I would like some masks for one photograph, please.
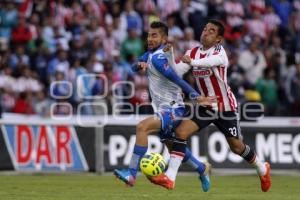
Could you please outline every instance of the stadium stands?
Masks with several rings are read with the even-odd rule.
[[[300,1],[284,0],[250,0],[248,4],[240,0],[201,0],[142,0],[138,1],[130,0],[125,1],[93,0],[49,0],[45,1],[29,0],[2,0],[0,4],[0,99],[2,112],[13,112],[49,116],[51,103],[56,102],[55,114],[61,114],[78,113],[88,115],[103,113],[103,109],[97,109],[94,103],[106,104],[108,113],[126,113],[123,108],[149,103],[149,96],[147,92],[147,79],[143,79],[143,74],[133,74],[130,69],[130,64],[134,63],[145,49],[143,42],[151,22],[160,19],[168,23],[170,32],[169,41],[174,45],[176,58],[178,61],[186,50],[198,44],[200,31],[207,20],[213,18],[221,19],[226,27],[224,46],[228,52],[230,63],[228,80],[240,103],[252,101],[254,97],[265,105],[265,114],[271,116],[300,116]],[[146,105],[137,111],[144,113],[152,112]],[[134,83],[134,88],[128,83]],[[119,106],[116,110],[116,102]]]

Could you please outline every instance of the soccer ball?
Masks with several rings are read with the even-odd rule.
[[[161,154],[157,153],[148,153],[144,155],[140,162],[140,168],[143,173],[147,176],[157,176],[161,174],[165,170],[166,166],[166,164]]]

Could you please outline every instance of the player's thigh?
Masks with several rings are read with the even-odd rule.
[[[214,123],[218,128],[225,136],[227,138],[236,137],[234,138],[242,139],[240,125],[238,117],[236,113],[232,111],[229,111],[221,113],[220,114],[218,118],[214,120]]]
[[[197,131],[199,130],[199,127],[194,121],[190,120],[182,120],[178,127],[175,130],[175,136],[178,138],[183,139],[187,139]]]
[[[172,108],[164,110],[155,114],[160,118],[161,122],[161,130],[159,133],[160,138],[163,143],[166,140],[172,140],[175,136],[174,130],[180,123],[186,111],[184,107],[174,107],[176,108]]]
[[[216,117],[216,113],[213,111],[205,107],[199,105],[195,105],[194,108],[191,119],[197,125],[200,130],[206,127],[213,122]]]
[[[240,154],[244,149],[244,144],[242,140],[242,136],[241,132],[240,125],[238,117],[236,113],[231,111],[229,112],[225,112],[221,114],[219,118],[214,121],[214,123],[218,128],[224,135],[226,138],[231,150],[235,153]]]
[[[154,134],[159,132],[161,128],[161,121],[159,117],[155,116],[152,116],[145,119],[138,123],[137,128],[137,133],[140,134],[145,134],[149,135],[150,134]]]

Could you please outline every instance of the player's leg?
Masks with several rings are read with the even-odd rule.
[[[207,109],[201,106],[194,106],[194,113],[192,113],[192,120],[183,120],[177,128],[175,129],[176,137],[173,142],[172,150],[170,154],[170,158],[167,171],[159,176],[152,179],[152,182],[168,189],[173,189],[175,186],[175,180],[180,166],[185,155],[186,147],[186,140],[197,131],[201,128],[205,128],[207,126],[212,122],[212,118],[210,114],[205,112]]]
[[[119,170],[119,169],[114,170],[114,174],[117,175],[115,176],[124,182],[128,185],[133,186],[135,182],[137,173],[139,169],[139,164],[141,159],[147,151],[148,141],[148,135],[159,132],[159,131],[161,127],[161,123],[160,119],[156,116],[152,116],[152,117],[147,118],[142,121],[137,125],[136,134],[136,142],[134,147],[133,152],[128,169],[123,169]]]
[[[249,146],[248,145],[243,143],[242,140],[234,138],[227,138],[227,140],[231,150],[242,157],[250,164],[254,167],[256,168],[256,170],[261,182],[261,188],[263,192],[267,192],[270,188],[271,186],[270,167],[269,163],[265,162],[262,162],[258,157],[254,150]]]
[[[223,132],[226,137],[227,141],[232,152],[239,155],[244,158],[244,160],[256,168],[256,169],[261,181],[261,188],[264,192],[268,191],[271,186],[270,171],[270,167],[269,163],[265,163],[261,161],[260,160],[256,154],[253,148],[252,148],[243,142],[238,119],[236,113],[232,112],[224,112],[223,116],[225,116],[225,119],[224,117],[220,117],[220,119],[216,120],[215,125]]]
[[[197,171],[199,175],[199,179],[201,182],[202,189],[205,193],[206,192],[210,189],[210,181],[209,177],[210,165],[209,163],[204,163],[199,160],[195,157],[193,155],[189,148],[186,148],[185,155],[182,162],[187,164],[193,168]],[[166,139],[168,140],[164,140],[164,143],[167,147],[169,152],[171,152],[173,143],[172,139]]]
[[[181,133],[179,136],[179,138],[175,138],[173,141],[172,149],[170,153],[170,158],[167,171],[156,177],[153,177],[149,180],[153,183],[159,185],[168,189],[173,189],[175,186],[175,181],[178,170],[185,155],[186,146],[186,138],[190,135],[197,131],[200,128],[193,121],[189,120],[183,120],[180,125],[176,128],[176,137],[177,135],[177,131],[180,131]],[[183,138],[185,139],[180,139]]]
[[[210,170],[210,164],[206,162],[207,163],[204,163],[200,161],[195,157],[193,155],[189,148],[186,148],[185,155],[185,156],[182,162],[185,163],[186,163],[193,168],[199,173],[199,179],[201,182],[202,189],[205,193],[206,192],[210,189],[210,180],[209,176]]]
[[[172,149],[173,141],[175,137],[174,129],[176,129],[179,125],[186,114],[189,113],[185,107],[174,104],[171,109],[165,111],[159,114],[160,117],[162,122],[162,128],[160,133],[159,134],[161,141],[165,143],[168,148],[169,152],[170,153]],[[190,148],[186,148],[185,155],[183,161],[192,167],[201,175],[203,175],[205,171],[206,165],[194,157],[189,149]],[[205,192],[206,191],[210,188],[206,187],[209,186],[205,180],[204,187],[203,186]]]

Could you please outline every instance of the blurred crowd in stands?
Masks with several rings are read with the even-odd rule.
[[[148,81],[144,72],[132,73],[130,66],[146,49],[145,39],[151,22],[158,20],[165,21],[169,28],[169,42],[173,44],[177,61],[184,55],[185,51],[198,45],[201,31],[207,20],[212,18],[222,20],[226,28],[223,45],[228,53],[230,64],[227,75],[229,83],[239,102],[263,102],[266,116],[300,116],[300,1],[284,0],[123,0],[0,0],[0,99],[2,112],[10,112],[50,116],[50,111],[56,114],[78,113],[88,115],[106,113],[132,113],[131,106],[147,104],[150,102],[148,91]],[[142,106],[138,113],[150,113],[149,106]]]

